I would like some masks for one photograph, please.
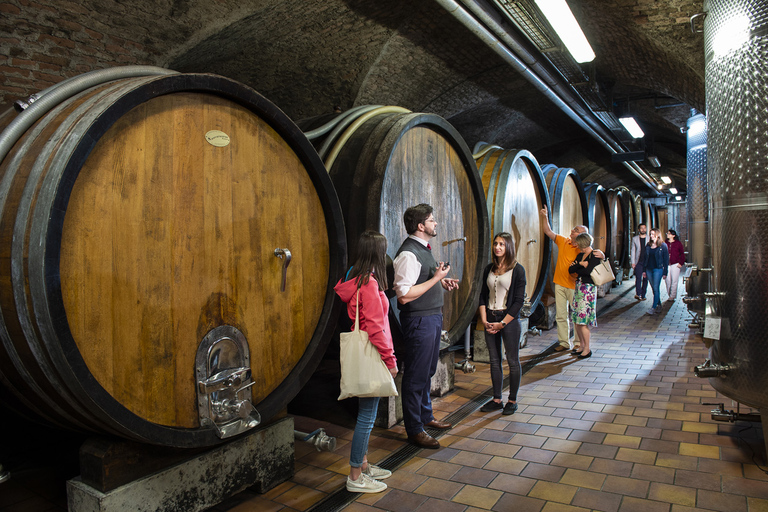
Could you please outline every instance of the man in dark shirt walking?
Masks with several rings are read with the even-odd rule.
[[[646,242],[646,234],[647,228],[645,224],[638,225],[638,235],[634,236],[632,240],[631,255],[631,263],[634,270],[636,282],[636,293],[634,298],[640,300],[646,300],[648,280],[644,273],[643,263],[645,258]]]

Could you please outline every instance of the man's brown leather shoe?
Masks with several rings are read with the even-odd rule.
[[[450,429],[453,426],[449,423],[445,422],[441,422],[437,420],[433,420],[425,424],[425,426],[428,427],[434,428],[440,430]]]
[[[440,447],[439,442],[427,433],[423,431],[415,435],[409,435],[408,438],[409,442],[423,448],[435,449]]]

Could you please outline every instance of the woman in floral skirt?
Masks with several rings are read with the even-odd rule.
[[[590,346],[590,327],[597,327],[596,314],[597,288],[590,276],[593,269],[602,262],[594,255],[592,246],[593,238],[589,233],[580,233],[574,241],[581,251],[569,268],[569,272],[576,275],[577,279],[572,306],[572,318],[578,337],[581,341],[580,349],[575,349],[571,352],[580,359],[591,357],[592,353]]]

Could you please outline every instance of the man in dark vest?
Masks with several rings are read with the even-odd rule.
[[[425,426],[438,429],[449,429],[451,424],[438,421],[433,417],[430,393],[431,379],[436,372],[442,326],[443,289],[451,291],[458,288],[458,280],[446,278],[451,266],[446,262],[437,263],[432,254],[429,240],[437,235],[433,208],[425,203],[406,209],[404,223],[409,236],[400,247],[393,262],[395,271],[394,288],[397,295],[400,320],[406,346],[405,363],[402,385],[402,400],[405,428],[410,442],[424,448],[438,448],[440,443],[424,430]]]

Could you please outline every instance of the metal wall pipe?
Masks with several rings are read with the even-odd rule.
[[[481,19],[483,24],[455,0],[435,0],[447,11],[508,63],[574,121],[614,155],[624,151],[601,123],[579,100],[575,93],[569,89],[570,86],[555,78],[524,46],[514,33],[504,28],[504,21],[499,19],[499,14],[487,9],[487,4],[482,4],[476,0],[464,0],[472,12]],[[654,181],[640,166],[633,162],[622,162],[626,167],[658,195],[658,190]]]

